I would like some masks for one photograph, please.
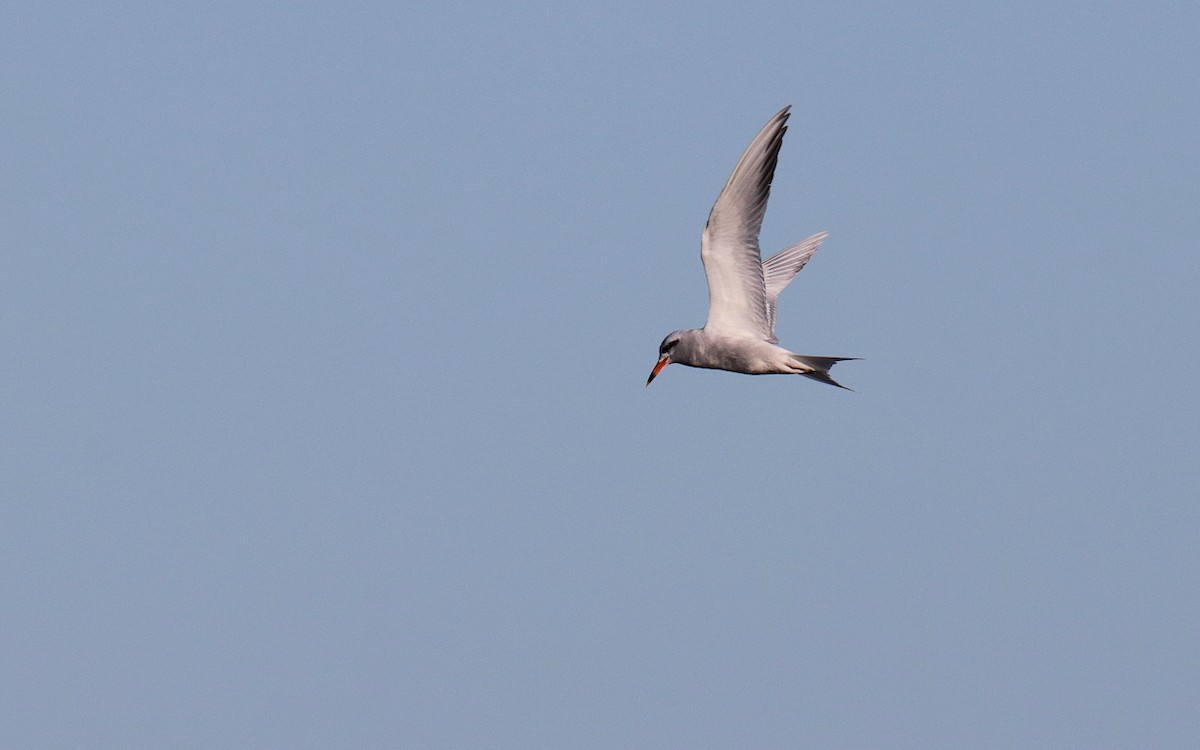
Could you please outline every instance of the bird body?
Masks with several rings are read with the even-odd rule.
[[[701,253],[709,289],[709,314],[704,328],[680,330],[669,334],[660,345],[658,361],[647,381],[647,385],[670,363],[750,374],[797,374],[842,388],[827,372],[835,363],[854,358],[799,355],[778,346],[774,331],[777,297],[813,255],[827,234],[822,232],[761,261],[758,238],[790,108],[785,107],[765,125],[743,154],[713,206],[702,235]]]
[[[797,371],[802,368],[792,353],[768,341],[710,334],[703,329],[688,329],[675,332],[668,337],[668,341],[674,340],[678,342],[670,354],[671,361],[699,368],[718,369],[751,374],[766,374],[793,371]]]

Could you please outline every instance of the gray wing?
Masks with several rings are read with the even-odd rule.
[[[776,316],[777,296],[805,265],[818,248],[823,240],[828,236],[828,232],[821,232],[781,251],[761,263],[764,279],[767,317],[772,343],[776,341],[774,334]]]
[[[709,287],[709,310],[705,330],[713,334],[770,340],[772,335],[758,238],[789,113],[790,105],[777,113],[761,130],[744,152],[712,208],[702,235],[701,254]]]

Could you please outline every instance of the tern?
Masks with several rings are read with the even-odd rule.
[[[779,346],[774,332],[777,297],[808,261],[828,234],[822,231],[762,261],[758,239],[790,109],[790,104],[770,119],[746,149],[712,207],[701,238],[701,257],[706,273],[709,295],[708,318],[703,328],[672,331],[661,343],[658,360],[646,382],[647,387],[669,363],[749,374],[796,374],[845,389],[828,374],[834,363],[857,358],[798,355]]]

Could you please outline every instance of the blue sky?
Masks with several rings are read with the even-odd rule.
[[[2,744],[15,747],[881,747],[1195,747],[1200,738],[1198,677],[1200,468],[1198,304],[1200,11],[1185,3],[686,4],[262,3],[183,7],[138,3],[9,7],[0,13],[0,225],[3,229],[0,397]],[[642,387],[665,333],[704,323],[706,297],[698,236],[713,199],[751,136],[785,103],[794,106],[761,239],[768,253],[824,229],[831,237],[779,301],[781,344],[802,353],[863,357],[836,372],[855,394],[796,378],[743,376],[673,367]]]

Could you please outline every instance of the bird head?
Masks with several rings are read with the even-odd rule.
[[[648,386],[667,364],[672,363],[671,354],[679,343],[683,335],[683,331],[675,331],[668,335],[661,343],[659,349],[659,358],[648,378],[646,384]]]

